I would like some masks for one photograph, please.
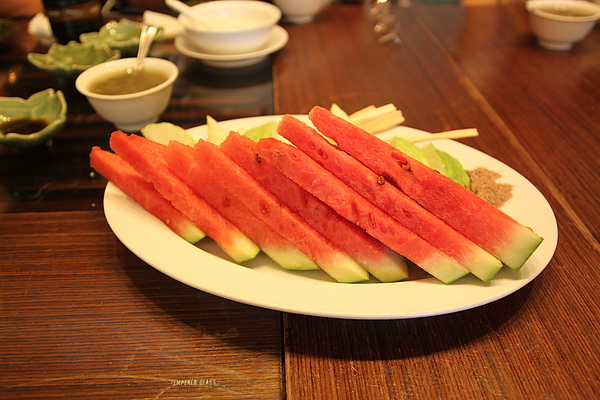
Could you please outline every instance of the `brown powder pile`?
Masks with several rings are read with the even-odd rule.
[[[482,167],[478,167],[467,172],[471,180],[471,190],[476,194],[498,208],[505,204],[512,196],[512,190],[513,186],[509,184],[495,182],[502,176],[498,173]]]

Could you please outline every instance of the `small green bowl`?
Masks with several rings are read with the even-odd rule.
[[[110,49],[106,46],[102,47],[91,44],[84,44],[72,41],[67,44],[63,45],[56,43],[52,44],[46,54],[33,53],[29,53],[27,57],[30,63],[42,70],[49,72],[59,78],[75,78],[83,71],[95,65],[120,58],[121,54],[119,50]]]
[[[4,145],[16,148],[30,147],[44,143],[50,145],[52,140],[63,127],[67,116],[67,104],[62,92],[51,89],[47,89],[31,96],[27,99],[12,97],[0,97],[0,145]],[[14,132],[10,132],[4,133],[3,126],[8,123],[14,124],[22,120],[42,120],[48,124],[40,130],[32,133],[26,134]]]
[[[123,57],[136,56],[139,45],[139,41],[143,24],[126,19],[119,21],[111,21],[106,24],[97,32],[82,33],[79,40],[83,43],[90,43],[102,46],[108,46],[109,48],[119,50]],[[162,35],[163,28],[159,26],[155,40]]]

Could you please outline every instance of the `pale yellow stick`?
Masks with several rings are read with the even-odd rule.
[[[360,124],[356,124],[368,132],[373,134],[378,133],[391,128],[404,122],[405,119],[400,111],[396,110],[396,111],[392,113],[388,113],[379,117]]]
[[[354,113],[349,115],[349,119],[356,124],[360,125],[369,121],[380,117],[389,113],[393,113],[397,111],[396,107],[392,103],[379,107],[369,106]]]
[[[351,114],[349,114],[349,118],[350,120],[362,118],[366,113],[367,115],[377,109],[378,108],[373,105],[369,105]]]
[[[440,139],[455,139],[471,137],[475,137],[479,135],[479,134],[476,128],[467,128],[465,129],[461,129],[441,132],[428,135],[411,136],[403,137],[403,139],[413,143],[423,141],[433,140]]]

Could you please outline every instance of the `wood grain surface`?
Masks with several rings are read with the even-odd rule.
[[[236,303],[198,291],[169,278],[144,263],[125,248],[109,229],[101,211],[77,211],[73,212],[16,213],[0,214],[0,252],[2,256],[0,348],[0,399],[31,398],[185,398],[278,398],[281,394],[281,317],[279,313]]]
[[[354,8],[330,9],[312,26],[290,26],[290,44],[276,61],[274,79],[276,113],[307,112],[315,103],[328,108],[334,101],[350,113],[368,104],[382,105],[391,102],[404,112],[406,125],[432,132],[476,126],[481,136],[460,141],[479,149],[516,169],[544,193],[557,215],[560,239],[556,255],[541,276],[519,292],[486,306],[446,316],[396,321],[352,321],[285,315],[286,386],[289,399],[311,399],[316,392],[327,398],[350,399],[381,398],[450,399],[593,398],[600,389],[597,300],[599,291],[593,277],[600,264],[598,241],[598,172],[600,85],[599,30],[568,54],[549,53],[537,47],[527,28],[527,17],[522,5],[468,8],[417,3],[410,9],[399,10],[401,46],[378,44],[371,25]]]
[[[504,299],[463,312],[427,318],[381,321],[331,319],[283,313],[241,304],[202,292],[161,274],[129,251],[113,234],[103,214],[102,198],[106,180],[89,169],[88,153],[93,145],[107,148],[112,126],[98,117],[69,81],[56,80],[25,62],[27,51],[48,49],[23,29],[0,54],[0,84],[3,96],[26,97],[49,86],[64,90],[70,106],[67,123],[52,145],[14,151],[0,145],[0,399],[187,399],[594,399],[600,392],[599,319],[597,271],[600,266],[600,167],[597,155],[600,150],[600,31],[597,26],[587,39],[565,54],[539,49],[529,30],[526,12],[520,2],[468,8],[454,3],[414,2],[410,7],[393,9],[400,44],[381,43],[363,4],[331,4],[309,25],[283,25],[290,35],[289,44],[268,60],[252,67],[230,70],[212,68],[177,53],[171,41],[156,44],[151,54],[175,61],[182,71],[163,119],[188,128],[203,124],[209,114],[218,120],[267,114],[306,113],[315,105],[329,106],[334,102],[349,112],[370,105],[393,103],[406,115],[405,125],[431,132],[476,127],[481,135],[460,141],[504,162],[526,177],[544,194],[554,211],[560,229],[557,251],[546,269],[530,284]]]

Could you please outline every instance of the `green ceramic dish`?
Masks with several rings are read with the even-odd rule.
[[[104,25],[99,32],[93,32],[81,34],[79,39],[83,43],[90,43],[102,46],[108,46],[109,48],[119,50],[123,57],[128,57],[135,56],[137,52],[142,28],[143,24],[126,19],[119,21],[111,21]],[[161,36],[163,29],[159,26],[155,40]]]
[[[47,89],[33,95],[26,99],[14,97],[0,97],[0,145],[5,145],[17,148],[28,147],[44,143],[51,144],[52,140],[64,125],[67,115],[67,104],[62,92],[51,89]],[[20,124],[26,126],[26,120],[39,120],[44,122],[44,126],[38,131],[26,134],[15,132],[4,132],[7,124],[12,124],[13,127]]]
[[[27,57],[30,63],[40,69],[48,72],[60,78],[75,78],[83,71],[95,65],[120,58],[121,54],[119,50],[114,50],[107,47],[101,47],[90,44],[84,44],[72,41],[65,45],[55,43],[50,46],[48,53],[44,54],[34,53],[29,53]]]

